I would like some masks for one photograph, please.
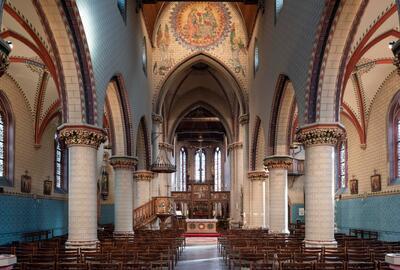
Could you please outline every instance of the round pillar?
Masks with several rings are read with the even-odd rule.
[[[59,127],[59,133],[60,139],[64,141],[68,148],[69,154],[69,179],[68,202],[68,239],[66,243],[66,247],[71,248],[95,248],[98,242],[97,233],[97,174],[96,170],[97,166],[97,150],[100,144],[105,142],[106,134],[103,129],[89,125],[72,125],[66,124]]]
[[[264,212],[265,214],[264,207],[264,192],[263,187],[266,180],[268,176],[265,171],[252,171],[248,173],[249,184],[250,186],[250,202],[249,221],[250,221],[248,226],[251,228],[257,228],[264,227],[265,225]]]
[[[297,135],[297,140],[305,145],[305,152],[305,245],[308,247],[333,247],[337,245],[334,236],[334,164],[335,146],[340,139],[342,139],[345,133],[343,127],[339,123],[325,124],[320,123],[304,126],[300,129]]]
[[[271,156],[264,159],[264,165],[268,168],[269,172],[270,185],[269,186],[269,211],[270,215],[269,222],[269,231],[272,233],[289,233],[288,226],[288,192],[287,173],[288,169],[292,164],[292,158],[288,156]]]
[[[146,203],[152,199],[151,192],[151,182],[154,176],[154,173],[150,171],[142,170],[141,171],[137,171],[133,173],[133,178],[136,183],[136,189],[134,193],[135,194],[134,199],[134,209],[135,209]]]
[[[134,234],[133,229],[133,192],[132,173],[137,163],[137,159],[132,157],[122,156],[112,156],[110,159],[110,164],[114,167],[115,183],[115,200],[114,204],[115,214],[115,226],[114,235],[121,237],[126,236],[130,236]]]

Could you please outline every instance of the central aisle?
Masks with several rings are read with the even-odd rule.
[[[177,265],[176,270],[202,270],[206,269],[211,270],[211,269],[215,270],[219,269],[223,270],[227,269],[223,261],[222,257],[219,256],[217,248],[217,237],[190,237],[186,239],[187,245],[183,252]]]

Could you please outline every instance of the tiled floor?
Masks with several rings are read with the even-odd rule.
[[[218,270],[223,270],[227,269],[222,259],[219,255],[217,249],[217,238],[206,238],[195,237],[191,238],[186,238],[187,245],[183,252],[177,265],[176,270]]]

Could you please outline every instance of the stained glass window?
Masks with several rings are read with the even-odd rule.
[[[0,177],[4,177],[5,175],[5,164],[6,166],[5,157],[5,131],[5,127],[4,123],[3,116],[4,115],[0,114]]]
[[[214,190],[217,191],[221,191],[221,173],[222,169],[221,164],[221,151],[219,147],[218,146],[215,150],[214,155]]]
[[[126,23],[126,19],[127,5],[127,1],[125,0],[117,0],[117,5],[122,17],[123,17],[124,22]]]
[[[55,187],[59,189],[61,189],[63,188],[62,181],[62,151],[60,142],[56,134],[55,137],[55,180]]]
[[[397,132],[396,145],[397,151],[396,156],[397,154],[396,162],[397,162],[396,166],[397,170],[397,172],[396,174],[398,178],[400,174],[400,118],[397,118]]]
[[[346,172],[347,166],[347,156],[346,158],[347,151],[346,146],[347,148],[346,142],[344,141],[342,142],[341,142],[339,150],[339,187],[342,188],[346,188],[347,184],[346,178],[347,174]]]
[[[179,181],[178,188],[177,186],[178,191],[185,191],[186,189],[186,184],[187,166],[187,154],[185,148],[182,147],[180,151],[180,164]]]
[[[260,65],[259,60],[260,62],[259,57],[259,50],[258,43],[257,39],[255,39],[254,50],[254,75],[256,74],[259,69],[259,63]]]
[[[195,154],[195,180],[198,182],[204,182],[205,180],[205,154],[203,149],[198,149]]]

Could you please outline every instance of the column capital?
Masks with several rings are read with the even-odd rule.
[[[67,146],[72,146],[76,145],[87,146],[98,149],[99,146],[106,141],[106,133],[104,129],[98,127],[93,125],[83,124],[63,124],[58,128],[59,134],[60,139],[64,141]]]
[[[281,155],[283,156],[273,155],[275,156],[270,156],[265,158],[264,161],[264,165],[269,169],[289,169],[293,162],[293,158],[289,156],[287,156]]]
[[[152,119],[154,123],[162,123],[163,121],[163,116],[153,112],[152,115]]]
[[[123,169],[134,170],[136,165],[137,165],[138,160],[137,157],[123,156],[113,156],[111,157],[110,158],[110,165],[115,169]]]
[[[345,137],[345,128],[339,123],[315,123],[303,126],[302,126],[297,133],[296,137],[297,141],[303,143],[305,147],[313,146],[318,145],[336,145],[339,141]]]
[[[160,150],[163,149],[168,151],[172,151],[171,152],[174,150],[174,146],[171,144],[164,142],[159,142],[159,144],[158,145]]]
[[[249,171],[248,174],[248,179],[251,181],[264,181],[268,178],[268,174],[267,172],[263,170],[258,170],[260,171]]]
[[[133,179],[137,181],[151,181],[154,177],[154,173],[151,171],[143,170],[139,170],[141,171],[135,171],[133,174]]]
[[[241,148],[243,147],[243,143],[241,142],[235,142],[228,145],[228,150],[232,150]]]
[[[248,124],[249,122],[249,115],[247,114],[243,114],[239,116],[239,123],[242,125]]]

